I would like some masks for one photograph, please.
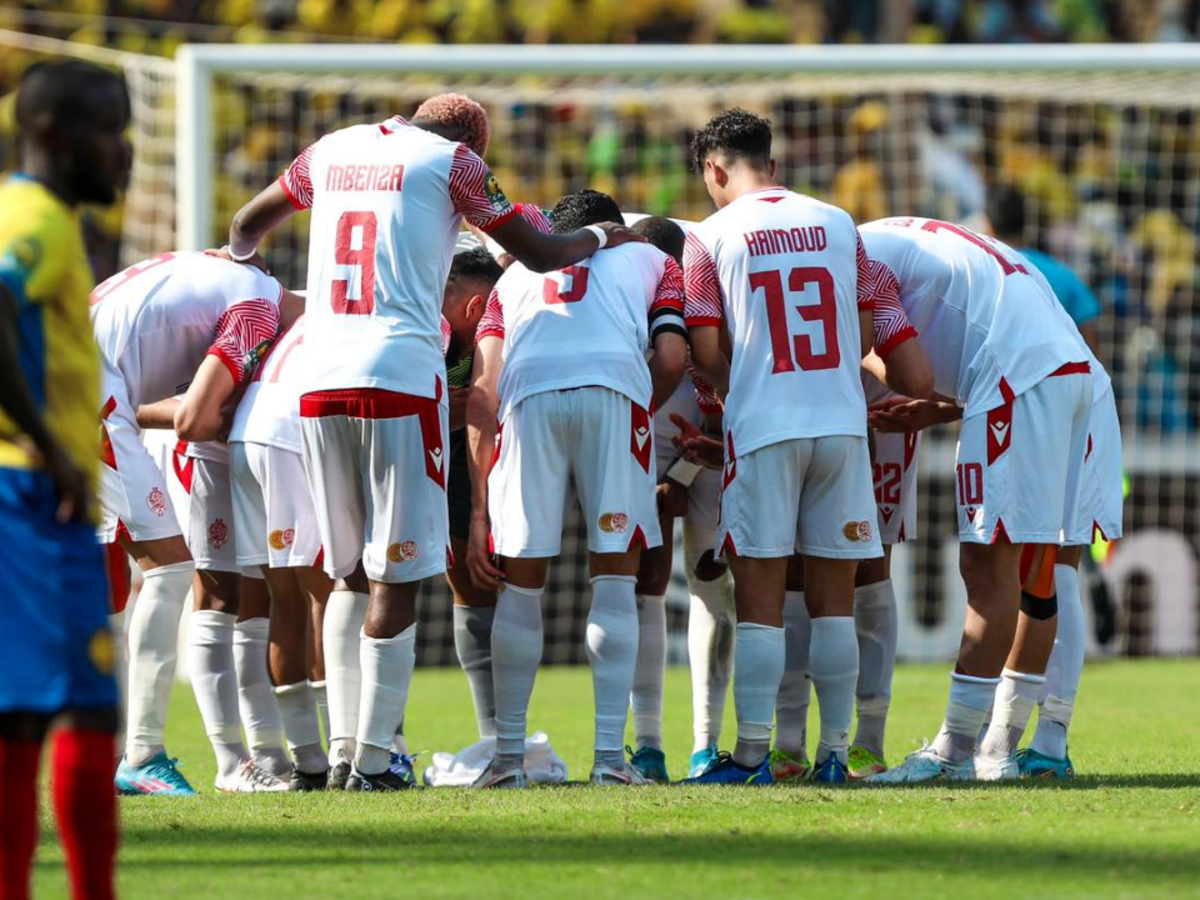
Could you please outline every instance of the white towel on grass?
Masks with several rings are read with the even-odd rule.
[[[431,764],[424,771],[423,780],[426,785],[432,787],[458,787],[471,786],[481,775],[494,757],[496,740],[493,736],[480,740],[457,753],[439,752],[433,755]],[[566,782],[568,775],[567,765],[554,751],[546,733],[540,731],[525,739],[525,768],[530,782],[538,784],[561,784]]]

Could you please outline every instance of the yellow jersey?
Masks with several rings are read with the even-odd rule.
[[[99,358],[90,323],[89,295],[94,283],[82,236],[80,216],[35,179],[17,173],[0,182],[0,280],[16,298],[18,306],[17,324],[20,362],[28,386],[52,435],[95,485],[98,471]],[[35,449],[4,412],[0,410],[0,467],[28,469],[40,466]]]

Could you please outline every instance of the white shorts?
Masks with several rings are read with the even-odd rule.
[[[720,525],[717,532],[717,553],[760,558],[778,558],[799,553],[823,558],[864,559],[882,557],[872,485],[869,447],[866,438],[844,435],[788,440],[764,446],[741,457],[726,458]]]
[[[1085,369],[1065,366],[1066,374],[1053,374],[1019,396],[990,411],[963,420],[957,453],[956,482],[960,541],[989,544],[1005,538],[1012,543],[1060,544],[1071,525],[1077,506],[1090,417],[1092,382]]]
[[[301,400],[301,428],[304,466],[323,546],[325,571],[335,579],[352,573],[361,558],[367,578],[381,583],[408,583],[445,572],[450,552],[446,491],[448,410],[439,400],[375,389],[351,389],[306,394]]]
[[[169,538],[181,535],[180,520],[168,489],[168,481],[155,458],[143,443],[141,430],[136,423],[135,412],[124,398],[123,386],[117,395],[115,386],[106,383],[113,389],[101,411],[102,462],[99,483],[100,517],[98,536],[101,543],[113,543],[121,533],[138,542]],[[176,440],[173,431],[162,431],[163,440]]]
[[[1089,545],[1098,537],[1109,540],[1123,536],[1123,489],[1124,483],[1120,426],[1114,397],[1111,388],[1092,405],[1089,423],[1089,430],[1077,507],[1065,540],[1066,545]]]
[[[315,565],[321,553],[321,540],[314,506],[306,478],[301,454],[280,448],[261,444],[237,442],[230,445],[231,457],[232,498],[235,521],[237,563],[242,567],[267,566],[274,568],[305,567]]]
[[[662,544],[657,511],[653,428],[647,411],[621,394],[601,386],[543,392],[524,398],[511,410],[502,426],[497,460],[489,478],[489,511],[495,553],[505,557],[546,558],[560,554],[565,500],[573,480],[588,527],[588,549],[594,553],[623,553],[639,542],[646,549]]]
[[[680,430],[669,418],[673,412],[703,430],[704,416],[697,403],[694,387],[690,377],[685,376],[676,390],[663,407],[656,411],[654,418],[655,452],[658,482],[662,482],[668,468],[678,457],[672,439]],[[686,518],[706,528],[715,529],[719,516],[721,484],[721,472],[705,468],[700,471],[687,489],[688,497],[688,510]]]
[[[876,460],[873,466],[874,491],[878,514],[878,527],[881,544],[889,545],[915,539],[917,535],[917,476],[920,433],[876,433]]]

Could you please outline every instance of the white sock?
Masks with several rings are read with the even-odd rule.
[[[1087,636],[1078,569],[1065,565],[1055,565],[1055,585],[1058,603],[1058,618],[1056,638],[1048,665],[1044,689],[1045,697],[1040,708],[1037,727],[1030,745],[1035,751],[1056,759],[1067,757],[1067,735],[1072,716],[1085,658]]]
[[[361,635],[361,695],[355,766],[359,772],[370,775],[383,773],[387,768],[394,734],[403,717],[415,662],[416,623],[391,638],[372,638]]]
[[[1036,702],[1038,694],[1045,681],[1045,676],[1017,672],[1006,668],[995,694],[991,722],[986,734],[979,746],[979,754],[995,760],[1001,760],[1015,754]]]
[[[818,701],[821,726],[819,743],[815,758],[816,763],[821,763],[831,754],[837,754],[843,762],[847,761],[850,728],[854,707],[855,688],[858,678],[858,647],[854,618],[850,616],[827,616],[812,620],[812,646],[810,660],[811,677]]]
[[[369,603],[369,594],[349,591],[332,591],[328,599],[323,627],[323,638],[329,718],[328,742],[330,764],[335,765],[342,761],[352,760],[354,756],[361,693],[360,638]]]
[[[207,734],[217,755],[219,772],[223,776],[232,774],[238,762],[250,756],[241,740],[241,725],[239,716],[237,676],[233,651],[233,633],[237,616],[211,610],[193,611],[189,619],[187,641],[188,665],[192,686]]]
[[[812,622],[805,604],[804,592],[788,591],[785,596],[785,604],[783,613],[786,651],[784,671],[776,701],[776,723],[775,744],[777,748],[799,758],[805,756],[806,728],[811,693],[810,658]]]
[[[496,717],[497,755],[518,761],[523,759],[527,725],[527,710],[543,649],[543,635],[541,601],[544,588],[528,589],[508,584],[499,596],[492,632],[493,677],[496,703]]]
[[[945,720],[931,747],[940,757],[954,763],[961,763],[973,756],[982,726],[992,707],[996,691],[1001,679],[972,676],[955,672],[951,675],[952,680]]]
[[[478,731],[481,738],[495,736],[495,701],[492,672],[491,634],[495,613],[495,607],[475,607],[455,605],[453,609],[453,624],[455,648],[461,665],[470,687],[477,720]]]
[[[321,724],[321,730],[327,741],[330,733],[330,723],[326,682],[327,681],[310,681],[309,683],[313,692],[318,716]]]
[[[667,635],[665,595],[637,595],[638,635],[639,639],[636,665],[631,698],[634,720],[636,748],[649,747],[661,750],[663,725],[663,697],[667,649]]]
[[[605,576],[592,577],[592,601],[586,627],[586,649],[592,672],[595,709],[595,749],[597,754],[623,750],[629,703],[638,655],[638,617],[635,576]]]
[[[404,720],[402,718],[393,735],[391,747],[392,752],[402,756],[408,756],[410,755],[404,731]]]
[[[268,670],[269,618],[257,617],[238,622],[234,629],[233,652],[238,679],[239,709],[247,744],[252,755],[262,767],[277,777],[288,773],[291,768],[291,761],[284,749],[284,726]]]
[[[734,696],[737,719],[737,743],[732,757],[738,765],[750,768],[759,766],[769,751],[775,703],[785,666],[785,628],[741,621],[736,628]]]
[[[715,541],[715,531],[701,528],[686,520],[684,527],[685,564],[687,568],[690,598],[687,638],[693,701],[694,753],[718,745],[726,701],[732,676],[736,624],[732,580],[727,570],[721,577],[711,581],[702,581],[694,575],[696,562],[705,551],[711,549]]]
[[[854,616],[859,658],[859,671],[856,689],[857,719],[854,744],[882,758],[887,715],[890,704],[898,631],[897,608],[893,582],[889,579],[855,589]]]
[[[293,684],[278,686],[274,690],[289,748],[298,770],[308,774],[326,771],[328,758],[322,748],[320,727],[315,695],[309,682],[305,681]]]
[[[180,619],[195,572],[194,562],[189,561],[158,567],[143,573],[143,585],[135,602],[128,626],[127,642],[129,655],[128,678],[126,760],[133,765],[143,764],[163,750],[165,727],[170,693],[174,680]]]

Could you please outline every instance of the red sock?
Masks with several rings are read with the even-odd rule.
[[[112,900],[115,896],[113,880],[117,843],[117,800],[112,778],[112,761],[115,749],[113,735],[93,731],[64,730],[55,734],[53,750],[53,793],[57,819],[75,900]]]
[[[0,739],[0,851],[0,900],[28,900],[31,867],[38,839],[38,773],[41,749],[40,743],[5,740]]]

